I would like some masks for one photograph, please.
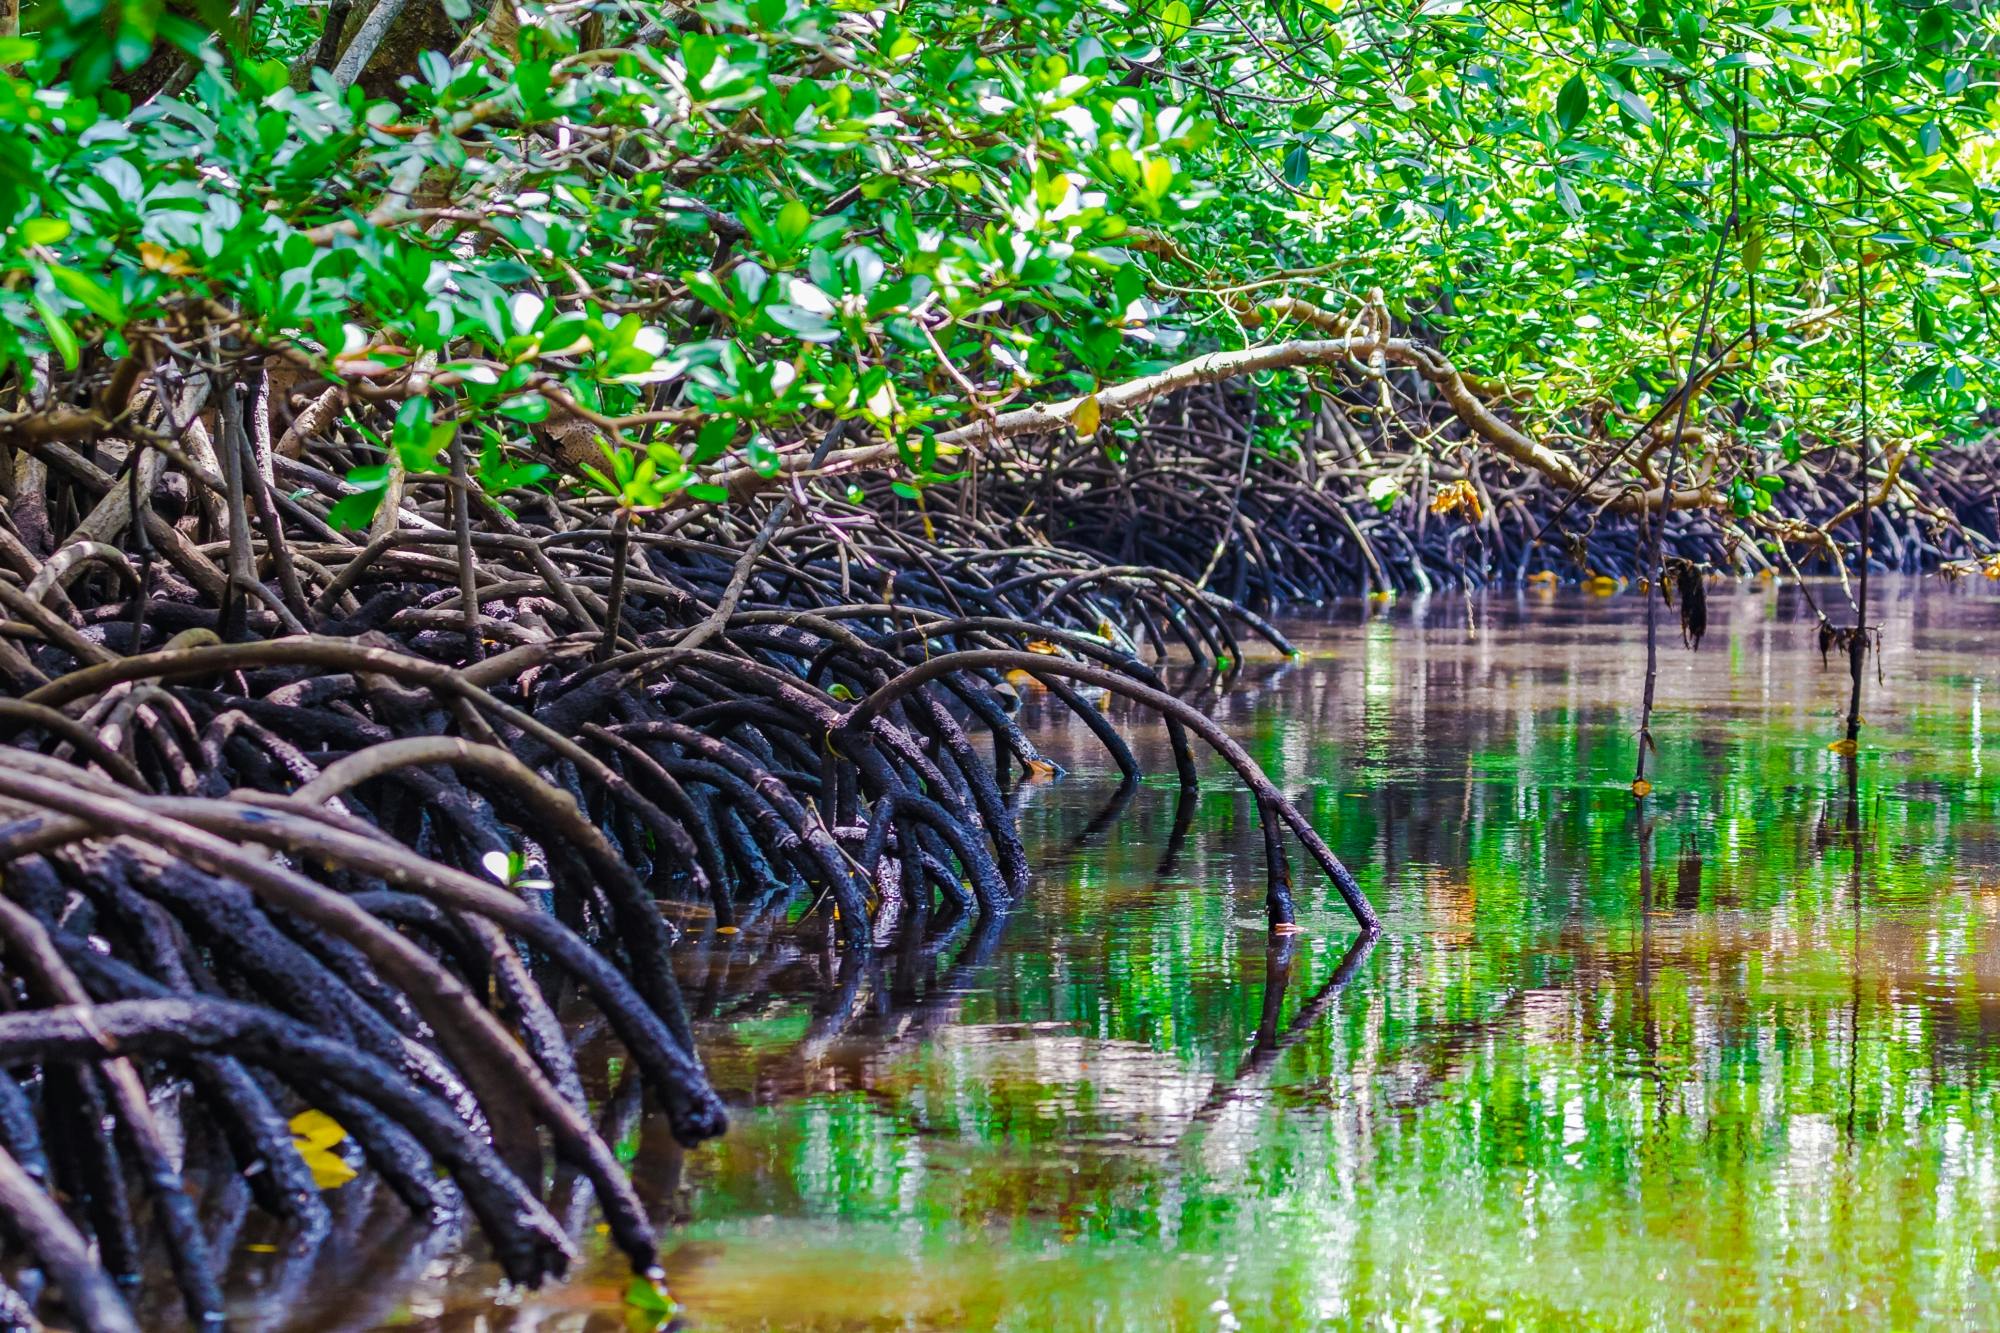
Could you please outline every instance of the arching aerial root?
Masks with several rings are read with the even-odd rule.
[[[133,1328],[132,1286],[163,1258],[187,1320],[219,1319],[232,1267],[197,1215],[225,1187],[244,1190],[302,1255],[340,1226],[347,1192],[318,1189],[287,1122],[338,1126],[333,1152],[423,1217],[468,1217],[508,1278],[528,1284],[563,1271],[575,1247],[547,1203],[553,1180],[588,1183],[617,1245],[641,1274],[654,1271],[657,1237],[588,1100],[614,1049],[626,1072],[621,1109],[642,1092],[688,1146],[724,1130],[675,975],[673,918],[742,924],[804,914],[836,935],[849,978],[893,936],[930,951],[973,919],[984,947],[1032,880],[1007,793],[1016,778],[1049,768],[1013,720],[1021,686],[1038,682],[1089,727],[1133,787],[1139,761],[1091,696],[1102,690],[1165,721],[1188,828],[1200,740],[1241,777],[1265,825],[1268,918],[1287,926],[1298,911],[1283,842],[1295,837],[1369,937],[1378,927],[1365,896],[1312,827],[1215,723],[1160,673],[1178,655],[1208,684],[1239,670],[1250,638],[1292,651],[1271,626],[1173,574],[1096,562],[1034,543],[943,546],[832,500],[773,526],[751,560],[727,515],[617,527],[567,504],[465,533],[414,485],[401,523],[369,541],[328,540],[308,523],[285,535],[299,606],[266,586],[246,600],[235,642],[200,565],[154,569],[138,594],[109,546],[47,552],[4,574],[9,620],[0,625],[0,742],[0,936],[12,1004],[0,1021],[0,1219],[70,1324],[88,1330]],[[145,1327],[171,1322],[171,1308],[138,1296]],[[162,550],[187,562],[210,557],[192,540]]]

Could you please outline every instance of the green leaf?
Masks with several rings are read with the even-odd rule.
[[[696,448],[691,461],[697,465],[708,463],[723,455],[735,441],[738,425],[733,418],[719,417],[703,422],[697,434]]]
[[[93,278],[76,270],[51,265],[49,270],[52,280],[65,294],[114,327],[122,326],[127,318],[125,307],[119,299]]]
[[[267,97],[286,87],[289,80],[289,70],[283,61],[274,59],[245,63],[243,70],[245,81],[259,96]]]
[[[1656,115],[1651,105],[1644,97],[1613,80],[1605,78],[1600,85],[1622,110],[1643,128],[1649,128],[1655,123]]]
[[[1583,217],[1584,209],[1578,193],[1568,179],[1558,176],[1555,181],[1555,190],[1558,202],[1569,218],[1574,220]]]
[[[327,523],[337,530],[350,531],[364,529],[370,525],[386,493],[384,489],[372,488],[342,497],[328,510]]]
[[[34,290],[29,297],[43,323],[52,345],[67,370],[75,370],[80,363],[79,344],[74,332],[62,317],[52,306],[40,290]]]
[[[1588,87],[1580,73],[1565,82],[1558,94],[1556,105],[1556,116],[1558,123],[1566,134],[1571,133],[1583,122],[1587,114],[1590,100]]]
[[[676,1313],[679,1307],[661,1283],[642,1275],[634,1275],[624,1292],[624,1303],[631,1309],[646,1314],[668,1317]]]
[[[23,221],[19,226],[19,234],[23,243],[29,246],[54,244],[64,239],[72,230],[71,223],[63,219],[50,216],[37,216]]]
[[[524,61],[516,67],[514,83],[525,105],[531,108],[538,107],[545,97],[552,83],[552,62],[542,59]]]
[[[542,350],[544,354],[574,353],[588,351],[592,345],[586,331],[590,322],[582,316],[558,317],[541,335]]]
[[[1189,6],[1182,0],[1172,0],[1160,10],[1159,21],[1165,44],[1171,46],[1192,29],[1194,20]]]
[[[1312,161],[1306,143],[1298,142],[1288,151],[1283,161],[1283,177],[1286,183],[1294,189],[1303,189],[1310,174]]]
[[[1918,19],[1917,40],[1924,45],[1942,44],[1950,37],[1953,22],[1952,7],[1947,3],[1933,3],[1923,10]]]
[[[780,209],[776,219],[776,231],[788,254],[794,251],[805,236],[812,223],[812,212],[799,200],[790,200]]]

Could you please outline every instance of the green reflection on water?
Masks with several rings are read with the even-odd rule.
[[[1902,1327],[2000,1324],[2000,1002],[2000,831],[1982,737],[1993,601],[1930,585],[1886,596],[1886,692],[1869,682],[1868,743],[1852,798],[1826,742],[1837,737],[1846,677],[1822,670],[1792,599],[1757,587],[1715,596],[1711,641],[1700,654],[1666,653],[1651,831],[1626,793],[1641,660],[1634,599],[1526,598],[1486,603],[1479,640],[1467,643],[1462,605],[1301,631],[1306,661],[1257,675],[1214,709],[1308,810],[1381,907],[1388,934],[1360,958],[1331,889],[1312,884],[1300,903],[1307,934],[1273,945],[1261,927],[1262,876],[1252,803],[1225,781],[1204,789],[1192,835],[1163,875],[1174,795],[1149,783],[1108,831],[1077,839],[1111,789],[1087,731],[1031,702],[1038,740],[1073,773],[1022,794],[1022,823],[1040,872],[1032,898],[996,931],[961,933],[930,957],[895,947],[843,990],[817,940],[723,937],[689,960],[712,1069],[741,1112],[725,1141],[688,1157],[668,1268],[693,1329],[1287,1329],[1317,1327]],[[1114,708],[1154,772],[1168,766],[1158,730]]]
[[[1319,902],[1260,1057],[1266,970],[1252,810],[1240,792],[1212,786],[1175,872],[1154,874],[1172,822],[1171,795],[1145,789],[1109,835],[1068,847],[1104,787],[1073,776],[1025,804],[1044,874],[988,961],[906,1032],[863,1002],[855,1037],[800,1061],[790,1045],[715,1038],[717,1071],[736,1088],[779,1098],[689,1165],[695,1222],[672,1267],[696,1327],[1288,1328],[1324,1324],[1637,1326],[1993,1323],[2000,1065],[1986,1033],[1994,1014],[1996,811],[1974,716],[1989,603],[1893,601],[1886,696],[1868,710],[1873,734],[1853,811],[1833,756],[1843,680],[1821,672],[1804,626],[1771,613],[1769,593],[1717,599],[1723,642],[1668,659],[1651,871],[1627,794],[1637,654],[1624,607],[1551,605],[1514,627],[1495,609],[1473,645],[1454,614],[1314,632],[1306,661],[1222,702],[1219,712],[1313,813],[1383,908],[1390,929],[1346,989],[1292,1030],[1350,941],[1330,896]],[[1052,720],[1040,733],[1064,761],[1100,769],[1079,729]]]

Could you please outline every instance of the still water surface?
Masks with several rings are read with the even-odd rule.
[[[1031,735],[1069,774],[1021,792],[1022,827],[1039,871],[1034,894],[998,927],[884,952],[871,972],[842,989],[815,933],[713,935],[685,956],[711,1071],[738,1111],[727,1139],[681,1159],[648,1124],[625,1145],[672,1227],[666,1261],[687,1328],[717,1330],[1261,1330],[1327,1327],[1996,1327],[2000,1316],[2000,750],[1983,745],[2000,607],[1990,584],[1956,588],[1892,583],[1883,599],[1885,690],[1868,680],[1867,740],[1853,800],[1835,755],[1847,677],[1822,667],[1797,595],[1757,584],[1715,592],[1703,649],[1664,648],[1655,796],[1643,825],[1627,790],[1643,655],[1638,598],[1536,592],[1483,600],[1471,642],[1462,601],[1351,611],[1331,622],[1292,625],[1305,660],[1254,664],[1213,710],[1310,814],[1382,910],[1386,935],[1362,951],[1332,889],[1300,872],[1302,935],[1273,943],[1263,930],[1261,857],[1251,800],[1223,771],[1203,790],[1191,832],[1171,854],[1175,795],[1162,731],[1113,707],[1154,774],[1112,823],[1093,825],[1116,777],[1085,728],[1031,695]],[[478,1266],[440,1258],[380,1316],[397,1328],[623,1329],[615,1262],[596,1261],[569,1287],[493,1305]]]

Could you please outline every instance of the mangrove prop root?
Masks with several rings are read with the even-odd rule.
[[[922,519],[943,541],[972,547],[1048,541],[1086,553],[1073,570],[1034,573],[1042,597],[1053,597],[1096,565],[1148,566],[1157,586],[1202,583],[1224,598],[1266,610],[1358,594],[1519,585],[1531,576],[1582,579],[1601,575],[1635,584],[1650,575],[1644,515],[1606,504],[1600,485],[1584,490],[1469,442],[1449,403],[1415,370],[1393,370],[1400,406],[1395,428],[1365,442],[1348,408],[1374,409],[1354,389],[1327,393],[1318,412],[1280,445],[1247,446],[1256,417],[1253,394],[1239,385],[1203,385],[1149,405],[1114,460],[1096,440],[1052,430],[1009,439],[987,452],[975,493],[970,481],[926,489]],[[1781,485],[1735,513],[1729,504],[1676,505],[1663,538],[1667,554],[1716,570],[1751,573],[1788,566],[1764,551],[1768,542],[1791,548],[1803,573],[1838,573],[1844,563],[1900,572],[1979,570],[2000,551],[2000,511],[1991,503],[2000,444],[1989,440],[1942,453],[1921,469],[1878,466],[1864,486],[1858,458],[1771,464]],[[1630,440],[1666,444],[1683,394],[1674,394]],[[865,507],[893,512],[899,507],[888,480],[861,476]],[[1382,477],[1407,483],[1390,498],[1368,488]],[[1712,496],[1720,487],[1699,475],[1695,490]]]
[[[1124,779],[1109,821],[1143,776],[1138,756],[1085,694],[1102,689],[1165,723],[1187,826],[1201,740],[1247,783],[1265,831],[1271,925],[1296,915],[1285,835],[1305,849],[1370,937],[1375,913],[1314,828],[1209,716],[1168,688],[1163,659],[1183,654],[1202,683],[1230,676],[1248,651],[1293,651],[1280,632],[1241,605],[1247,585],[1227,551],[1206,583],[1140,549],[1099,559],[940,499],[937,533],[920,536],[886,503],[797,485],[763,508],[648,515],[545,494],[509,495],[510,514],[446,476],[404,475],[398,504],[367,537],[337,535],[324,520],[356,447],[327,412],[275,429],[260,370],[246,393],[217,374],[223,469],[151,446],[116,479],[68,443],[49,448],[48,511],[90,513],[113,497],[145,518],[59,548],[9,543],[0,585],[0,933],[15,1004],[0,1020],[0,1217],[69,1324],[94,1331],[170,1325],[177,1314],[149,1285],[135,1314],[107,1274],[161,1270],[191,1320],[220,1310],[227,1246],[206,1246],[194,1210],[262,1208],[309,1246],[342,1222],[304,1169],[284,1122],[313,1110],[339,1123],[347,1161],[428,1220],[464,1210],[510,1277],[527,1283],[561,1271],[574,1247],[545,1203],[546,1153],[592,1191],[614,1242],[638,1272],[655,1272],[657,1236],[583,1095],[610,1046],[624,1063],[622,1115],[642,1097],[686,1146],[723,1132],[725,1111],[702,1066],[675,966],[679,920],[819,939],[850,989],[884,951],[928,957],[970,922],[989,945],[1007,908],[1034,888],[1006,786],[1047,766],[1013,720],[1022,688],[1041,687],[1080,718]],[[243,443],[283,434],[279,487]],[[184,1158],[165,1153],[153,1115],[187,1126]],[[828,1041],[855,1015],[836,1004],[812,1040]],[[96,1108],[83,1130],[57,1104]]]

